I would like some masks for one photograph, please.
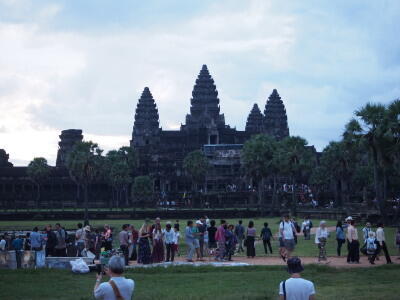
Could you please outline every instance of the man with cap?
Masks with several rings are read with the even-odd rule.
[[[304,269],[301,263],[300,258],[296,257],[290,257],[287,262],[287,270],[291,277],[286,280],[281,282],[279,286],[279,296],[281,300],[315,300],[315,290],[314,285],[311,281],[301,278],[301,273]]]

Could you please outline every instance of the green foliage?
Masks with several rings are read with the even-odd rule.
[[[195,183],[199,183],[203,181],[207,173],[208,167],[208,161],[202,151],[198,150],[197,150],[187,154],[185,158],[184,157],[183,166],[184,170],[188,173],[191,178]]]
[[[152,195],[153,191],[153,183],[150,177],[148,176],[138,176],[134,178],[134,183],[132,187],[132,192],[135,197],[139,200],[146,200]]]
[[[243,166],[247,175],[252,178],[256,181],[258,181],[272,174],[272,167],[274,159],[274,154],[277,150],[277,143],[272,137],[265,135],[261,134],[254,136],[244,144],[242,153],[242,157]]]
[[[29,164],[27,168],[27,174],[30,179],[37,184],[39,184],[48,178],[50,174],[51,170],[48,164],[46,159],[42,157],[37,157],[32,160]]]
[[[132,176],[134,169],[137,165],[136,155],[133,149],[129,147],[123,147],[118,150],[112,150],[107,153],[105,165],[107,170],[106,177],[108,181],[114,188],[119,189],[125,188],[128,185],[134,180]]]
[[[102,154],[102,150],[99,148],[97,144],[90,141],[88,142],[82,141],[84,142],[77,142],[74,146],[72,150],[67,157],[66,164],[72,178],[78,184],[82,186],[86,186],[95,181],[102,178],[104,170],[104,162]]]

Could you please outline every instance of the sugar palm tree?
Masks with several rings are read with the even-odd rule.
[[[41,184],[49,177],[51,170],[48,164],[46,159],[42,157],[37,157],[32,160],[29,164],[27,168],[27,174],[31,181],[35,184],[37,188],[36,207],[39,207],[39,205],[41,194]]]
[[[84,222],[89,223],[88,206],[88,189],[91,184],[102,177],[104,173],[104,162],[102,154],[103,150],[100,149],[96,143],[83,141],[75,144],[72,150],[67,157],[66,165],[71,177],[77,184],[81,186],[84,192]]]

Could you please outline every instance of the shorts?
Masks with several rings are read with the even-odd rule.
[[[283,238],[280,237],[279,240],[279,246],[280,248],[284,248],[285,246],[283,239]]]
[[[295,243],[294,239],[285,239],[284,242],[284,248],[285,246],[286,250],[291,251],[293,251],[295,247]]]
[[[197,248],[195,249],[200,248],[200,244],[198,239],[194,239],[193,242],[194,248]]]

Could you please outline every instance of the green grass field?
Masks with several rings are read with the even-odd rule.
[[[179,267],[130,270],[124,275],[135,280],[136,285],[134,299],[146,300],[153,299],[177,300],[212,299],[226,300],[245,299],[277,299],[279,282],[287,278],[289,274],[281,267],[263,267],[259,266],[245,267],[193,267],[181,266]],[[398,283],[400,279],[400,265],[381,266],[374,268],[336,269],[324,266],[309,265],[303,274],[304,278],[312,280],[315,285],[318,299],[399,299],[398,290]],[[50,269],[42,269],[38,270],[0,270],[0,299],[9,300],[48,300],[92,299],[92,291],[95,280],[95,274],[75,275],[68,271]]]
[[[42,228],[47,224],[53,224],[60,222],[66,229],[74,229],[79,221],[63,220],[39,221],[33,221],[0,221],[0,231],[3,230],[18,229],[31,230],[35,226]],[[303,237],[299,237],[297,246],[293,255],[304,256],[316,256],[318,252],[312,236],[310,241],[304,241]],[[93,220],[90,225],[97,227],[101,227],[105,224],[108,224],[114,227],[114,233],[118,233],[123,223],[133,224],[137,229],[143,224],[143,220]],[[251,220],[254,220],[258,235],[260,233],[264,222],[268,222],[274,235],[278,232],[279,218],[256,218]],[[394,243],[396,228],[386,228],[385,231],[388,248],[391,255],[397,254],[397,250]],[[336,256],[336,246],[335,233],[332,231],[327,243],[327,252],[328,256]],[[262,243],[256,243],[256,256],[264,256],[264,252]],[[273,241],[272,243],[274,254],[272,255],[277,256],[278,250],[278,241]],[[181,238],[180,243],[181,252],[184,252],[186,248],[183,238]],[[332,220],[327,220],[327,226],[336,226],[336,221]],[[181,231],[185,228],[186,222],[188,220],[180,220]],[[236,224],[239,219],[227,219],[228,223]],[[243,219],[243,223],[246,227],[250,219]],[[318,226],[320,220],[313,220],[314,226]],[[361,228],[364,226],[358,225],[360,239],[361,241]],[[343,253],[347,254],[345,244],[342,249]],[[168,220],[162,220],[163,227]],[[116,240],[113,246],[118,246],[118,242]],[[175,220],[169,220],[174,224]],[[216,223],[220,223],[218,219]]]

